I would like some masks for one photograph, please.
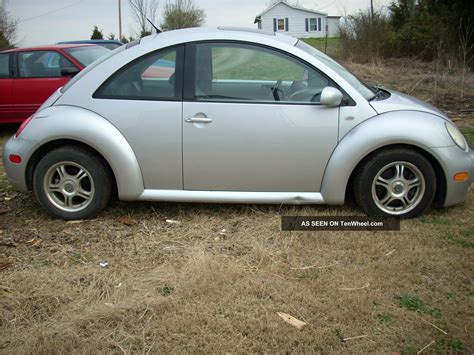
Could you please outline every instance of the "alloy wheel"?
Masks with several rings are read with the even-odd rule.
[[[414,209],[421,201],[424,195],[425,189],[425,180],[423,175],[419,169],[414,165],[408,162],[401,161],[397,161],[384,166],[376,175],[372,183],[372,196],[373,200],[379,209],[388,214],[393,215],[402,215]]]
[[[66,161],[68,162],[60,162],[53,165],[48,169],[45,175],[43,187],[47,197],[52,204],[59,209],[66,212],[78,212],[84,210],[93,200],[95,189],[94,182],[89,172],[82,166],[74,162]]]

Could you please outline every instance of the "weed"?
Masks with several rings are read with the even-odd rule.
[[[446,237],[451,244],[457,245],[463,248],[468,248],[466,249],[474,248],[474,243],[471,239],[474,234],[474,230],[471,228],[467,228],[469,229],[462,229],[460,232],[456,233],[451,233],[451,232],[446,235]]]
[[[402,296],[396,296],[395,298],[397,299],[400,306],[409,310],[430,315],[438,319],[442,317],[441,311],[437,308],[432,308],[427,306],[424,301],[417,297],[408,295]]]
[[[167,297],[171,295],[174,290],[174,287],[166,285],[158,289],[160,295]]]
[[[225,312],[223,308],[219,308],[216,312],[216,314],[215,315],[219,317],[226,317],[226,316]]]
[[[336,336],[339,340],[339,341],[343,342],[344,341],[344,337],[340,328],[336,328],[335,330],[335,334]]]
[[[470,146],[474,146],[474,128],[472,127],[463,127],[460,129],[466,138]]]
[[[78,252],[72,254],[68,256],[69,265],[85,264],[90,262],[94,260],[93,256],[91,254],[87,253],[82,254]]]
[[[406,347],[401,351],[401,355],[415,355],[417,354],[419,350],[416,346],[411,345]]]
[[[450,223],[449,221],[439,216],[435,215],[423,215],[420,219],[421,222],[424,223],[439,225],[446,225]]]
[[[391,322],[393,319],[393,315],[389,313],[381,313],[383,314],[378,314],[377,316],[379,320],[382,324]]]
[[[407,295],[405,296],[398,296],[395,298],[399,301],[399,305],[402,307],[412,311],[416,311],[421,312],[426,309],[425,303],[420,299],[416,297]]]
[[[447,348],[455,352],[460,352],[464,350],[464,345],[460,340],[456,339],[448,338],[450,339],[445,340],[444,343]]]

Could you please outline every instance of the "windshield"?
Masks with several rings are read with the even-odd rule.
[[[356,77],[341,65],[325,54],[313,47],[300,40],[297,42],[296,47],[303,50],[309,54],[317,58],[322,61],[329,67],[342,77],[355,89],[366,99],[369,100],[374,97],[374,91]]]
[[[95,46],[89,46],[69,48],[64,49],[65,52],[79,62],[81,65],[86,66],[90,65],[93,62],[103,56],[110,53],[110,50],[103,47],[94,45]]]

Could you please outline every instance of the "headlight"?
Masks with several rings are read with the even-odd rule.
[[[453,140],[456,145],[463,150],[467,150],[467,141],[457,127],[450,123],[446,123],[446,128],[450,136]]]

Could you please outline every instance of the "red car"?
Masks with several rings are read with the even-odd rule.
[[[111,52],[103,46],[74,44],[76,45],[55,45],[25,48],[19,48],[0,52],[0,123],[17,123],[21,122],[33,114],[52,93],[65,84],[76,74],[98,58]]]

